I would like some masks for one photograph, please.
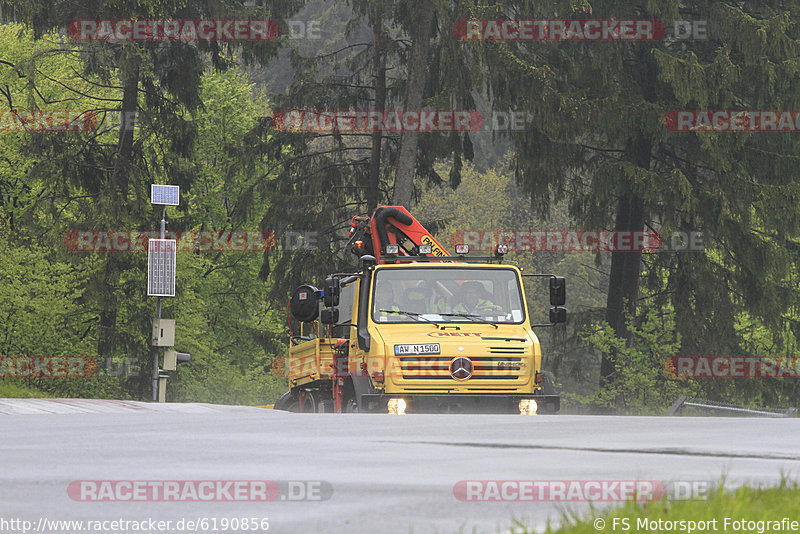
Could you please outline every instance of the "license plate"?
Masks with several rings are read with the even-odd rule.
[[[440,346],[437,342],[433,344],[411,344],[395,345],[395,355],[411,355],[434,354],[440,354]]]

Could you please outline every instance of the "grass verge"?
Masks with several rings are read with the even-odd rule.
[[[0,380],[0,398],[51,398],[53,395],[39,390],[12,383],[5,383]]]
[[[762,534],[800,532],[800,486],[784,478],[778,487],[762,488],[745,486],[732,491],[718,490],[712,491],[707,499],[686,501],[660,501],[641,503],[630,502],[620,507],[592,511],[588,515],[580,517],[567,513],[557,528],[548,527],[545,532],[549,534],[606,534],[611,533],[632,534],[649,532],[694,534],[710,532],[719,533],[745,532]],[[515,534],[532,534],[536,531],[521,527],[510,530]]]

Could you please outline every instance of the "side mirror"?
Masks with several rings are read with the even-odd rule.
[[[326,308],[321,311],[320,318],[320,322],[324,324],[331,324],[336,325],[339,321],[339,308]]]
[[[338,306],[340,294],[340,282],[338,278],[329,277],[324,280],[324,288],[323,299],[325,307],[333,307]]]
[[[566,322],[566,308],[560,307],[552,307],[549,313],[550,323],[556,324],[558,323],[562,323]]]
[[[550,304],[557,307],[565,305],[566,300],[566,295],[565,278],[556,276],[550,278]]]
[[[305,284],[298,287],[294,292],[290,300],[290,308],[292,315],[296,320],[306,323],[312,322],[317,318],[319,313],[318,296],[319,290],[313,286]]]

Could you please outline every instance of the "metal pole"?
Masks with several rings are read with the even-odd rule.
[[[159,347],[153,347],[153,371],[152,400],[158,402],[159,369]],[[165,229],[166,223],[165,219],[166,215],[166,207],[164,207],[162,213],[162,217],[160,229],[160,239],[165,239]],[[157,299],[157,319],[160,320],[162,311],[161,301],[162,297],[158,296]]]

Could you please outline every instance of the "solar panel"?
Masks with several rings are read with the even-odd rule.
[[[151,203],[158,205],[171,205],[175,206],[179,205],[179,186],[171,185],[167,185],[151,184]]]
[[[148,245],[148,296],[164,296],[175,297],[176,264],[176,240],[172,239],[150,239]]]

